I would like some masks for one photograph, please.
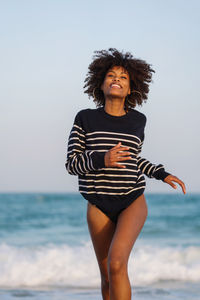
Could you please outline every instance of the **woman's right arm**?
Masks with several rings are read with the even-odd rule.
[[[92,150],[86,150],[85,143],[85,132],[82,125],[80,111],[76,116],[74,122],[73,127],[72,127],[68,141],[67,159],[65,165],[66,168],[69,174],[74,175],[82,175],[91,171],[106,167],[105,166],[104,158],[105,154],[106,153]]]

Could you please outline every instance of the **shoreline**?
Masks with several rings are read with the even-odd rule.
[[[14,288],[10,289],[6,288],[0,288],[0,299],[5,300],[10,300],[18,298],[23,298],[35,300],[35,299],[40,300],[93,300],[102,300],[100,289],[94,288],[83,288],[71,287],[67,288],[49,287],[27,288],[23,288]],[[161,281],[154,284],[143,286],[138,286],[132,287],[132,294],[135,300],[158,300],[162,299],[171,300],[200,300],[200,288],[198,282],[189,282],[167,281]]]

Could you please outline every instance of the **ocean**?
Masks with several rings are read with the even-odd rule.
[[[86,213],[87,201],[78,193],[55,194],[37,193],[18,193],[7,194],[0,194],[0,299],[5,300],[17,299],[58,300],[102,300],[100,292],[100,278],[99,271],[89,234],[86,221]],[[129,261],[129,275],[132,287],[133,300],[150,300],[154,299],[165,300],[176,300],[181,299],[194,300],[200,300],[200,194],[145,194],[148,205],[149,214],[144,227],[132,251]]]

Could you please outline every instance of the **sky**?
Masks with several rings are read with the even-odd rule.
[[[96,108],[93,102],[84,92],[83,87],[85,78],[95,50],[107,49],[111,47],[130,52],[137,58],[146,60],[155,69],[147,103],[135,108],[144,113],[147,118],[142,156],[156,164],[162,163],[167,171],[184,181],[188,192],[200,192],[199,168],[200,143],[199,139],[200,121],[199,115],[200,109],[199,93],[200,79],[199,73],[200,67],[199,57],[200,49],[200,1],[170,0],[166,1],[152,0],[132,1],[134,0],[114,1],[70,0],[17,0],[0,1],[0,144],[0,192],[78,192],[78,178],[68,174],[64,166],[66,158],[68,137],[76,114],[79,110],[86,108]],[[170,186],[160,181],[147,178],[147,192],[175,192]]]

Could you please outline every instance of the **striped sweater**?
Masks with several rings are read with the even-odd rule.
[[[67,158],[65,166],[69,174],[74,175],[78,175],[79,181],[79,192],[88,200],[96,198],[100,199],[109,197],[116,198],[129,198],[133,196],[135,192],[141,189],[145,190],[145,181],[144,174],[151,178],[163,180],[169,173],[166,172],[162,164],[156,165],[139,156],[142,149],[142,145],[144,140],[144,130],[146,122],[146,116],[135,109],[131,109],[126,115],[120,116],[113,116],[105,112],[104,107],[94,109],[86,109],[82,110],[76,115],[72,129],[69,136],[68,145]],[[124,146],[128,146],[132,159],[121,162],[127,168],[105,167],[104,156],[107,151],[117,145],[119,141]]]

